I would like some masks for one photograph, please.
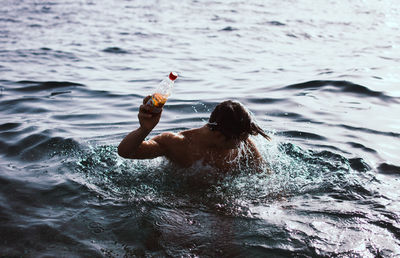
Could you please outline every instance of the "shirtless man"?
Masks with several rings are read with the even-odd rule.
[[[121,142],[118,147],[118,153],[122,158],[139,159],[149,159],[164,156],[174,163],[182,167],[189,167],[200,161],[203,165],[207,165],[213,167],[222,172],[228,172],[244,163],[249,165],[257,171],[261,171],[261,166],[264,162],[259,152],[249,136],[260,134],[270,141],[270,139],[259,126],[253,122],[250,115],[243,105],[238,102],[228,100],[217,105],[211,115],[207,124],[199,128],[183,131],[178,133],[166,132],[158,135],[149,140],[145,141],[145,139],[160,120],[162,110],[158,113],[152,113],[153,107],[145,104],[151,96],[147,96],[140,107],[138,116],[140,127],[127,135]]]

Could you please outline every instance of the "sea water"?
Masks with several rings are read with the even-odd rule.
[[[398,154],[400,150],[399,30],[400,12],[396,1],[311,1],[307,0],[265,1],[64,1],[4,0],[0,10],[0,256],[37,257],[149,257],[157,256],[188,257],[328,257],[392,257],[400,255],[400,160]],[[126,134],[138,127],[137,112],[142,100],[172,70],[177,71],[180,77],[164,109],[161,120],[149,137],[168,131],[175,132],[204,125],[214,107],[223,100],[232,99],[242,102],[252,113],[259,124],[273,139],[269,142],[260,136],[252,137],[273,173],[255,174],[243,169],[234,175],[211,181],[212,168],[178,168],[161,157],[153,160],[126,160],[117,156],[116,147]]]

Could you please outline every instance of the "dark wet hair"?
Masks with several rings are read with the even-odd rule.
[[[215,130],[220,132],[229,139],[238,138],[244,133],[252,135],[261,135],[268,140],[272,139],[257,125],[257,124],[253,122],[250,114],[248,110],[240,103],[236,101],[228,100],[217,105],[211,114],[209,121],[207,125],[211,130]]]

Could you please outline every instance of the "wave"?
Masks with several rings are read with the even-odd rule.
[[[275,26],[286,26],[286,24],[278,21],[269,21],[267,22],[264,23],[270,25]]]
[[[103,52],[115,54],[129,54],[130,52],[121,48],[117,47],[110,47],[103,49]]]
[[[51,90],[68,87],[82,87],[85,85],[78,83],[66,81],[44,81],[46,82],[30,81],[25,80],[23,81],[19,81],[16,83],[24,85],[23,87],[13,88],[12,89],[16,91],[27,92],[36,92],[40,91]]]
[[[219,31],[226,31],[231,32],[229,31],[234,31],[239,30],[237,28],[230,26],[226,26],[228,27],[225,27]]]
[[[378,172],[382,173],[383,174],[396,175],[400,175],[400,166],[398,166],[386,163],[383,163],[378,166]]]
[[[21,128],[20,130],[14,130],[21,126],[16,123],[7,123],[0,126],[1,130],[0,135],[0,150],[2,154],[9,158],[14,157],[24,161],[38,161],[63,153],[79,150],[81,147],[77,141],[71,138],[66,138],[58,136],[52,136],[52,130],[45,130],[39,133],[32,132],[38,129],[34,127]]]
[[[91,98],[96,97],[105,99],[116,98],[125,98],[130,101],[134,98],[143,98],[143,96],[139,94],[134,94],[134,93],[122,95],[111,91],[101,90],[94,90],[89,88],[84,84],[76,82],[68,81],[39,81],[23,80],[14,82],[12,81],[0,80],[5,87],[1,89],[6,92],[9,91],[19,93],[33,93],[44,92],[49,91],[49,95],[43,96],[44,95],[37,96],[40,98],[44,98],[56,96],[62,94],[72,94],[75,90],[85,94],[84,98],[85,97]],[[29,97],[25,94],[23,98],[17,95],[13,95],[15,97],[8,101],[13,101],[17,102],[20,101],[33,100],[33,98]]]
[[[281,90],[306,90],[304,89],[313,90],[320,90],[332,92],[353,93],[361,96],[374,97],[378,98],[385,101],[391,101],[389,102],[399,103],[398,99],[387,95],[385,93],[371,90],[365,86],[364,86],[347,81],[320,80],[314,80],[306,82],[303,83],[293,84],[282,88]]]
[[[0,131],[2,131],[14,129],[20,126],[21,124],[22,123],[8,122],[10,123],[1,124],[0,127]]]
[[[399,133],[391,132],[385,132],[371,129],[360,127],[356,127],[343,124],[337,125],[339,126],[348,129],[352,131],[355,131],[353,130],[364,132],[375,135],[381,135],[393,137],[399,138],[400,136],[400,134]]]
[[[21,176],[22,167],[17,170],[4,167],[9,170],[0,174],[0,183],[2,186],[0,190],[1,201],[0,204],[0,216],[2,220],[0,227],[1,234],[0,239],[1,255],[9,257],[18,256],[64,256],[66,248],[71,250],[79,246],[83,251],[82,253],[91,257],[97,257],[102,256],[100,252],[92,248],[90,244],[84,243],[81,239],[77,238],[75,232],[69,230],[70,225],[75,225],[79,224],[83,227],[87,224],[83,215],[86,212],[80,208],[88,204],[84,202],[85,188],[75,182],[57,177],[50,178],[48,175],[49,171],[44,172],[43,166],[38,166],[38,168],[33,168],[26,166],[23,170],[29,170],[31,174],[27,175]]]
[[[8,62],[18,63],[21,62],[25,63],[31,61],[36,63],[41,61],[45,62],[57,60],[61,60],[77,62],[81,60],[78,56],[71,52],[58,50],[54,50],[47,47],[43,47],[38,49],[28,49],[6,50],[0,50],[0,57],[8,60]],[[40,27],[42,25],[36,24],[34,26]]]
[[[298,131],[284,131],[279,133],[279,134],[282,135],[289,137],[299,138],[304,139],[310,139],[324,141],[328,140],[324,137],[320,135],[308,132]]]

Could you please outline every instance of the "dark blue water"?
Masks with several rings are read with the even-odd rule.
[[[282,1],[153,1],[62,1],[4,0],[0,10],[0,256],[31,257],[306,257],[400,257],[400,119],[399,26],[400,10],[394,1],[347,1],[318,3],[306,0]],[[160,122],[150,136],[167,131],[178,131],[204,125],[215,105],[226,99],[239,100],[250,109],[258,122],[274,139],[269,143],[260,137],[253,137],[263,156],[269,163],[273,173],[249,174],[245,168],[238,175],[226,177],[217,182],[211,180],[197,168],[181,169],[161,158],[150,160],[125,160],[117,156],[116,147],[124,136],[138,126],[137,111],[142,99],[172,70],[180,74],[173,95],[167,103]]]

